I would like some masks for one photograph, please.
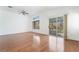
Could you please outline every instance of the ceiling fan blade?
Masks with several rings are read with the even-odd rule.
[[[10,8],[14,8],[12,6],[8,6]]]
[[[30,13],[25,13],[28,14]]]

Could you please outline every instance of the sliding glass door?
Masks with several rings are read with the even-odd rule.
[[[61,17],[50,18],[49,21],[49,50],[52,51],[60,51],[58,52],[63,51],[64,51],[64,16],[59,16]]]

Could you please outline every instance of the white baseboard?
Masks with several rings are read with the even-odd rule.
[[[70,40],[79,41],[79,39],[73,39],[69,38],[66,40]]]
[[[0,36],[3,35],[8,35],[15,34],[22,33],[29,32],[33,32],[31,31],[21,31],[23,32],[19,32],[7,33],[0,34]]]

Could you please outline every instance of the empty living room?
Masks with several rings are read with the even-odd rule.
[[[0,52],[79,52],[79,6],[0,6]]]

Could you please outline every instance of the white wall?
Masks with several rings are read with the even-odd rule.
[[[48,29],[49,23],[49,18],[52,18],[62,16],[68,13],[66,11],[65,9],[62,10],[58,8],[59,9],[46,10],[45,12],[45,10],[42,12],[37,13],[36,16],[39,16],[40,22],[40,27],[39,32],[43,34],[47,34],[48,36],[49,32],[49,27]]]
[[[30,18],[30,16],[25,16],[17,14],[7,11],[1,11],[0,9],[0,35],[12,34],[17,33],[25,32],[32,31],[32,25],[31,21],[32,21]]]
[[[79,40],[79,35],[78,37],[79,33],[79,13],[73,12],[75,13],[72,12],[68,13],[68,10],[64,9],[60,8],[62,9],[59,8],[58,9],[46,10],[45,12],[45,10],[34,15],[35,17],[35,15],[38,16],[39,16],[40,22],[40,29],[41,30],[37,31],[43,34],[49,34],[49,29],[48,28],[49,22],[49,18],[58,17],[59,16],[63,16],[64,14],[68,14],[68,20],[67,18],[68,24],[67,22],[68,26],[67,24],[68,27],[67,32],[68,30],[67,35],[68,33],[68,39],[72,39]],[[0,9],[0,35],[10,34],[17,33],[25,32],[32,31],[32,18],[30,16],[26,16],[20,15],[7,11],[1,11]]]
[[[38,14],[35,15],[40,17],[40,30],[39,31],[40,33],[42,33],[42,34],[49,34],[48,24],[49,25],[49,18],[59,17],[59,16],[62,16],[66,14],[69,16],[67,17],[68,19],[67,19],[67,27],[69,27],[67,28],[67,36],[68,36],[68,39],[79,40],[79,11],[75,11],[78,10],[77,8],[76,10],[73,8],[72,9],[63,9],[63,8],[59,8],[59,9],[52,9],[52,10],[47,10],[45,11],[45,10],[43,12],[40,12]],[[74,11],[73,10],[74,10]],[[74,12],[74,13],[73,13]]]
[[[67,27],[68,25],[67,29],[68,27],[67,32],[68,30],[67,35],[68,39],[77,40],[79,41],[79,13],[72,13],[68,14],[68,16]]]

